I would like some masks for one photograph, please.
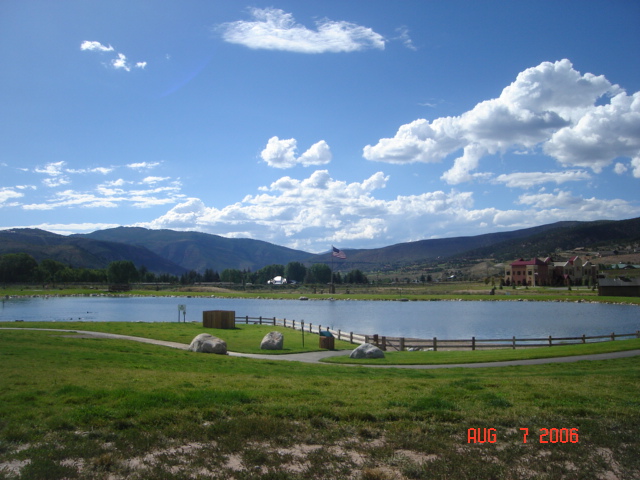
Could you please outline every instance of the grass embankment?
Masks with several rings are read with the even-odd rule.
[[[338,286],[336,294],[330,294],[322,289],[307,287],[288,286],[278,287],[252,287],[245,289],[227,289],[216,287],[174,287],[158,290],[153,288],[143,289],[135,289],[125,293],[109,293],[106,286],[95,288],[75,288],[71,287],[43,288],[39,286],[10,287],[0,290],[0,295],[13,296],[52,295],[68,296],[77,295],[99,295],[103,294],[145,296],[209,297],[246,298],[280,299],[297,300],[302,296],[312,300],[322,300],[333,299],[338,300],[421,301],[467,300],[496,301],[589,301],[607,303],[617,303],[640,304],[640,297],[602,297],[588,287],[559,288],[537,287],[495,290],[495,295],[489,295],[491,287],[477,282],[457,282],[431,285],[381,286],[354,287]]]
[[[542,478],[639,478],[640,462],[636,448],[640,425],[640,358],[521,367],[424,371],[305,364],[206,355],[127,341],[68,338],[57,332],[0,330],[0,478],[46,479],[73,478],[184,479],[188,478],[359,479]],[[493,443],[468,443],[468,428],[486,428]],[[577,443],[567,442],[569,429],[577,429]],[[155,330],[156,324],[135,324],[135,328]],[[553,429],[551,435],[540,438],[542,428]],[[529,428],[526,444],[522,428]]]
[[[237,324],[235,329],[222,329],[204,328],[201,323],[170,323],[166,322],[150,323],[116,322],[77,322],[0,322],[0,328],[30,328],[59,329],[83,331],[93,331],[161,340],[186,344],[190,344],[194,337],[202,333],[208,333],[225,340],[229,351],[244,353],[275,354],[287,354],[320,351],[318,335],[288,328],[270,325],[249,325]],[[282,350],[260,350],[260,344],[265,335],[273,330],[284,334],[284,346]],[[356,347],[347,342],[335,340],[335,349],[352,349]]]

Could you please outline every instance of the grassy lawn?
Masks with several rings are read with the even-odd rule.
[[[640,339],[601,342],[581,345],[568,345],[548,347],[508,349],[465,351],[430,351],[410,352],[386,351],[384,359],[352,359],[347,356],[341,356],[329,358],[323,361],[330,363],[365,365],[369,364],[386,365],[427,365],[450,364],[478,363],[515,360],[548,358],[605,353],[619,351],[640,349]]]
[[[640,477],[637,441],[640,430],[640,358],[520,367],[423,371],[257,360],[194,353],[129,341],[68,338],[54,332],[3,329],[0,333],[0,479],[185,479],[189,478],[348,479],[590,479],[601,478],[632,479]],[[118,324],[122,333],[176,341],[192,338],[196,326],[147,324]],[[469,444],[469,428],[488,429],[490,442]],[[241,328],[237,333],[246,336],[255,334]],[[424,352],[429,353],[483,353],[487,352]],[[578,435],[569,441],[570,428]]]
[[[202,333],[208,333],[225,340],[229,351],[242,353],[269,354],[275,355],[319,351],[319,338],[317,334],[304,333],[304,347],[302,332],[278,326],[236,324],[236,329],[222,329],[204,328],[201,323],[171,323],[167,322],[149,323],[115,322],[78,322],[0,322],[0,327],[9,328],[32,328],[61,329],[103,332],[190,344],[194,337]],[[272,331],[278,331],[284,334],[284,349],[279,351],[260,349],[260,344],[265,335]],[[335,340],[336,349],[352,349],[357,346],[344,341]]]

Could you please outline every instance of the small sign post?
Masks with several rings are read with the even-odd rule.
[[[186,323],[186,305],[184,304],[179,304],[178,307],[178,321],[180,324],[180,314],[182,311],[183,317],[183,322]]]

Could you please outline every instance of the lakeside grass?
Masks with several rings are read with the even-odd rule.
[[[180,323],[161,322],[153,323],[131,322],[90,322],[75,321],[71,322],[0,322],[0,328],[27,328],[54,329],[84,331],[94,331],[104,333],[111,333],[187,344],[190,344],[194,337],[202,333],[208,333],[225,340],[229,351],[244,353],[277,355],[320,351],[318,335],[305,332],[303,345],[303,334],[300,330],[270,325],[248,325],[237,323],[235,329],[226,329],[204,328],[201,323],[194,322]],[[284,345],[282,350],[260,350],[260,344],[265,335],[272,331],[281,332],[284,336]],[[339,341],[335,339],[335,349],[352,349],[356,346],[344,341]]]
[[[201,323],[192,322],[184,323],[100,322],[94,322],[72,321],[74,322],[0,322],[0,328],[30,328],[101,332],[189,344],[194,337],[201,333],[209,333],[226,341],[230,352],[277,355],[320,351],[318,335],[304,332],[305,345],[302,345],[302,332],[278,326],[266,325],[251,325],[236,324],[236,329],[222,329],[204,328]],[[585,355],[640,349],[640,339],[607,341],[549,347],[488,349],[447,351],[446,350],[410,352],[386,351],[384,359],[350,359],[348,353],[359,345],[335,339],[335,350],[345,350],[345,355],[328,358],[322,361],[329,363],[363,365],[432,365],[478,363]],[[259,346],[263,337],[270,331],[280,331],[285,337],[284,347],[282,351],[261,350]]]
[[[323,293],[313,293],[314,289],[306,287],[297,288],[281,287],[252,288],[245,290],[225,289],[214,287],[172,287],[168,289],[137,289],[124,293],[109,293],[106,287],[84,288],[65,287],[49,288],[34,286],[11,287],[0,290],[0,296],[58,295],[62,296],[85,295],[112,295],[198,297],[245,298],[298,300],[302,296],[312,300],[366,300],[389,301],[441,301],[452,300],[485,301],[559,301],[576,302],[585,301],[605,303],[620,303],[640,305],[640,297],[614,297],[598,296],[597,292],[585,287],[574,287],[570,290],[563,288],[535,287],[497,290],[494,296],[489,294],[490,287],[480,282],[461,283],[430,285],[351,287],[339,286],[335,294]]]
[[[200,354],[127,341],[67,338],[59,332],[0,330],[0,478],[40,479],[87,478],[169,479],[204,478],[336,479],[565,478],[639,478],[640,460],[635,447],[640,428],[640,358],[520,367],[437,370],[374,369],[356,366],[316,365]],[[119,324],[123,332],[175,341],[185,331],[156,329],[159,324]],[[540,443],[541,428],[578,429],[578,443]],[[495,428],[496,443],[468,444],[468,428]],[[499,352],[424,352],[442,354],[500,354]],[[526,445],[521,428],[530,429]],[[535,350],[565,349],[573,347],[549,347]],[[599,349],[605,344],[579,346]],[[632,341],[608,342],[618,346]]]

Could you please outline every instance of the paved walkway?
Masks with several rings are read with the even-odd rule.
[[[461,368],[489,368],[515,366],[537,365],[553,363],[570,363],[582,361],[592,361],[625,358],[640,356],[640,350],[629,350],[609,353],[523,360],[478,363],[433,365],[353,365],[339,364],[343,366],[364,366],[374,368],[430,369]],[[72,334],[63,336],[73,338],[108,339],[116,339],[127,340],[179,349],[187,350],[189,345],[179,343],[125,335],[88,331],[59,329],[23,328],[0,328],[0,330],[34,330],[67,333]],[[294,361],[306,363],[320,363],[326,365],[320,361],[328,357],[349,355],[350,350],[337,350],[333,351],[322,351],[293,354],[249,354],[233,352],[228,352],[229,356],[276,361]]]

